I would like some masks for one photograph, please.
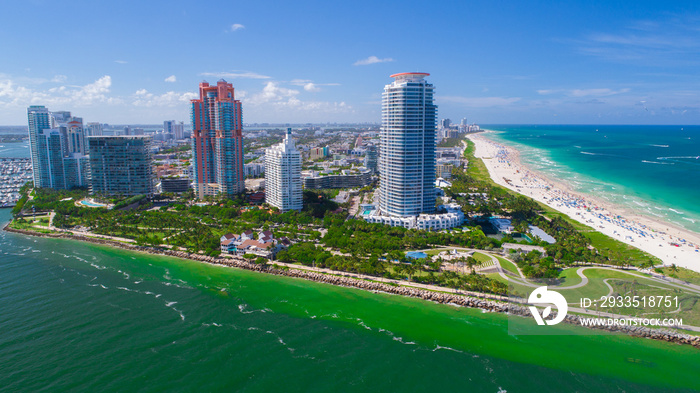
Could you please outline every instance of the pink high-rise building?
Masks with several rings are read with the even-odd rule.
[[[234,99],[234,89],[232,84],[220,79],[215,86],[211,86],[206,81],[199,84],[200,98],[192,101],[192,133],[194,184],[198,198],[223,193],[231,195],[243,192],[245,188],[245,180],[242,133],[242,117],[241,102]]]

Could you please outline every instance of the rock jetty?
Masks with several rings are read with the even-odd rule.
[[[192,260],[217,265],[232,267],[270,274],[304,279],[322,283],[417,298],[442,304],[449,304],[465,307],[478,308],[486,311],[504,313],[526,317],[530,317],[530,311],[525,307],[517,303],[508,302],[506,297],[499,301],[459,294],[437,292],[418,288],[392,285],[386,283],[291,268],[285,269],[265,264],[256,264],[239,257],[227,258],[210,256],[166,249],[143,246],[105,239],[81,236],[68,233],[42,233],[10,228],[9,224],[3,229],[7,231],[31,236],[77,240],[129,250]],[[618,332],[634,336],[693,346],[700,349],[700,336],[694,336],[677,331],[631,326],[616,326],[588,326],[586,328],[606,330],[612,332]],[[567,315],[564,321],[581,327],[579,315]]]

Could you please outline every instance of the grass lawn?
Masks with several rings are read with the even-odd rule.
[[[571,268],[565,269],[560,274],[559,278],[561,282],[561,286],[566,287],[575,285],[581,283],[582,279],[577,273],[578,268]]]
[[[500,262],[502,267],[506,270],[510,272],[517,277],[520,277],[520,275],[515,264],[512,262],[504,258],[500,257],[496,257]]]
[[[623,296],[638,296],[641,298],[646,296],[647,298],[661,296],[661,299],[669,299],[671,304],[669,307],[656,305],[653,307],[648,304],[645,308],[641,300],[639,307],[617,307],[607,310],[611,312],[650,318],[682,318],[684,324],[699,326],[700,322],[700,296],[693,294],[688,294],[678,290],[675,291],[644,284],[646,283],[632,282],[625,280],[610,280],[609,282],[615,290],[615,292]],[[677,299],[678,305],[675,304]]]
[[[32,222],[31,221],[19,222],[17,220],[13,220],[9,225],[10,227],[14,229],[32,231],[40,233],[53,233],[54,231],[48,229],[48,223]],[[40,226],[45,228],[38,227]]]
[[[476,251],[473,255],[473,258],[477,260],[478,262],[483,263],[487,262],[491,262],[491,257],[485,254],[477,252]]]
[[[632,264],[638,265],[639,264],[651,260],[657,264],[661,262],[659,259],[637,248],[612,238],[602,233],[594,231],[583,232],[583,235],[590,239],[593,246],[600,250],[608,249],[614,252],[619,252],[623,258],[627,257],[632,258]]]
[[[608,294],[610,290],[604,282],[605,279],[618,279],[624,281],[632,282],[636,281],[643,285],[650,285],[663,288],[667,291],[672,291],[671,287],[643,278],[631,275],[621,271],[616,271],[592,268],[584,270],[584,275],[589,279],[588,284],[583,287],[568,290],[566,289],[561,290],[562,295],[566,297],[569,302],[577,302],[582,298],[597,299]]]
[[[674,278],[695,284],[700,285],[700,273],[687,269],[679,267],[674,272],[674,268],[668,267],[666,268],[661,268],[663,274],[667,275]]]
[[[483,275],[494,280],[499,281],[506,284],[507,286],[510,282],[508,280],[502,277],[501,277],[499,273],[488,273]]]

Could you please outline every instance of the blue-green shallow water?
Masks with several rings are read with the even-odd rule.
[[[30,152],[28,142],[0,142],[0,157],[5,158],[30,158]]]
[[[700,349],[623,336],[508,336],[505,316],[403,298],[167,258],[123,251],[69,240],[40,239],[0,231],[0,366],[0,391],[130,391],[143,392],[180,391],[407,391],[450,390],[480,392],[649,392],[694,391],[699,388]],[[0,223],[9,219],[9,210],[0,210]]]
[[[567,183],[574,189],[625,207],[653,218],[665,220],[700,234],[700,126],[678,126],[534,125],[487,126],[486,128],[501,131],[488,137],[516,147],[520,150],[523,162],[553,178]]]

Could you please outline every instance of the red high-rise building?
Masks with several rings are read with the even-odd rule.
[[[219,80],[215,86],[211,86],[206,81],[199,84],[200,98],[192,101],[192,137],[194,180],[195,191],[199,198],[220,193],[231,194],[242,193],[245,189],[245,176],[243,164],[242,117],[241,102],[235,99],[233,85],[223,80]]]

